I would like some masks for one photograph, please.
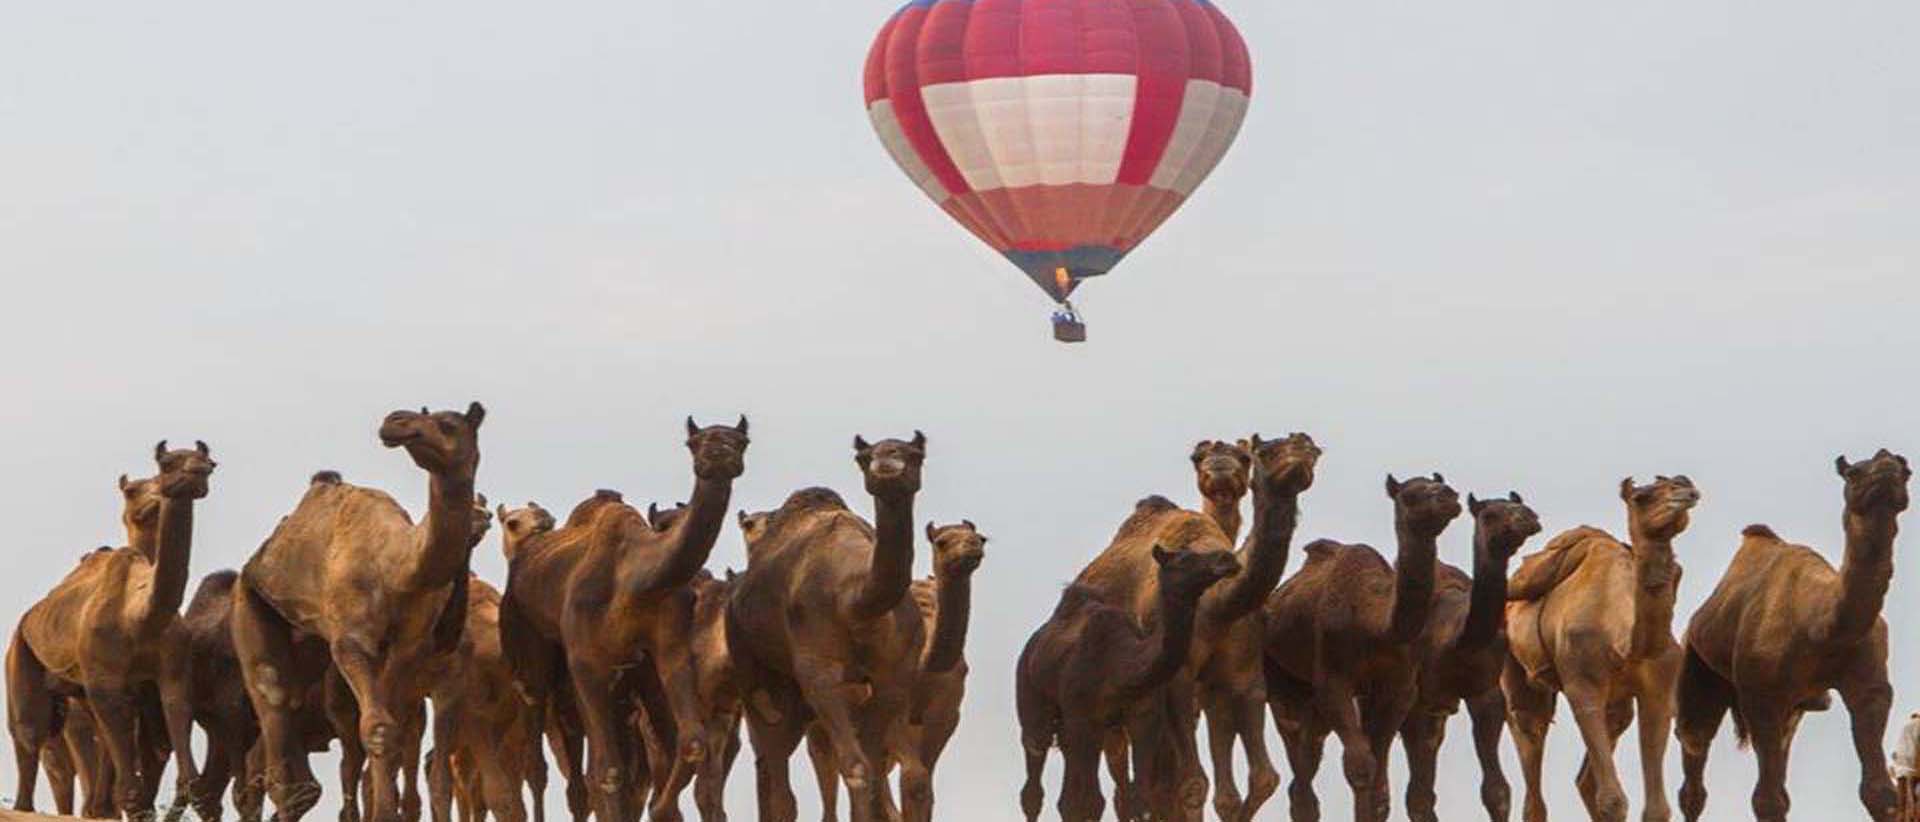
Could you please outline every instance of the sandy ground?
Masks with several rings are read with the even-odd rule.
[[[35,814],[27,814],[4,810],[0,810],[0,822],[27,822],[31,820],[50,820],[73,819],[73,817],[63,817]]]

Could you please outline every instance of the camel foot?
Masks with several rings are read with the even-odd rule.
[[[284,801],[276,801],[276,819],[288,822],[300,819],[317,804],[322,794],[321,786],[316,782],[306,782],[300,784],[286,787]]]

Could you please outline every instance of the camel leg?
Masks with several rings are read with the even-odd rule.
[[[1409,776],[1405,796],[1408,817],[1415,822],[1437,822],[1435,788],[1437,757],[1444,739],[1446,716],[1424,712],[1417,712],[1408,716],[1400,729],[1409,769]]]
[[[1681,744],[1683,756],[1683,781],[1679,794],[1681,810],[1688,822],[1697,822],[1703,813],[1708,794],[1704,779],[1704,770],[1712,744],[1736,696],[1732,684],[1710,668],[1689,648],[1686,653],[1676,688],[1676,734]]]
[[[96,728],[110,755],[115,773],[115,798],[118,811],[131,822],[151,821],[153,815],[150,807],[142,806],[145,792],[139,770],[136,740],[137,708],[133,695],[125,687],[89,685],[86,696],[95,716]]]
[[[749,734],[755,754],[758,819],[768,822],[795,822],[798,816],[797,805],[792,789],[789,768],[790,759],[804,737],[806,724],[797,705],[790,699],[778,699],[779,709],[771,719],[760,711],[746,711]],[[775,695],[769,690],[767,697],[769,701],[776,701]],[[781,696],[788,693],[782,688]]]
[[[173,749],[167,734],[167,721],[156,686],[150,683],[134,688],[136,717],[134,739],[136,757],[140,775],[141,794],[140,807],[157,808],[157,799],[166,761]],[[170,811],[166,822],[175,822]]]
[[[173,751],[176,785],[174,799],[166,814],[168,821],[180,819],[187,807],[198,775],[192,749],[193,712],[191,695],[191,672],[188,666],[189,656],[183,640],[175,643],[174,653],[166,655],[158,685],[166,737]],[[157,770],[153,782],[158,783]]]
[[[1130,772],[1129,763],[1130,750],[1125,730],[1114,729],[1106,732],[1102,740],[1103,754],[1109,777],[1114,787],[1114,805],[1118,819],[1124,822],[1132,822],[1140,818],[1143,799],[1139,794],[1139,789]]]
[[[640,673],[640,694],[650,716],[658,712],[666,727],[672,734],[659,733],[667,759],[663,766],[667,770],[659,780],[651,815],[654,822],[679,822],[681,797],[708,756],[718,756],[718,751],[709,751],[703,734],[702,707],[695,675],[695,665],[685,645],[674,636],[656,638],[654,646],[659,651],[650,654]]]
[[[321,791],[309,768],[295,713],[298,700],[295,661],[291,640],[291,627],[252,590],[243,575],[236,584],[234,595],[233,636],[247,690],[261,728],[267,782],[280,818],[288,822],[297,822],[318,802]]]
[[[1063,822],[1098,822],[1104,813],[1105,801],[1100,792],[1098,777],[1103,735],[1098,727],[1087,721],[1072,721],[1060,730],[1059,741],[1065,762],[1064,777],[1058,807]]]
[[[590,813],[590,805],[581,763],[583,757],[582,744],[583,733],[580,729],[569,688],[554,693],[554,699],[544,703],[545,725],[544,732],[551,752],[565,784],[565,794],[569,812],[575,822],[586,822]]]
[[[203,820],[218,820],[222,813],[222,798],[234,775],[233,750],[238,747],[239,735],[228,729],[225,722],[214,720],[203,723],[207,741],[205,764],[188,794],[196,815]]]
[[[345,681],[336,670],[329,668],[324,688],[325,708],[329,722],[341,744],[339,769],[342,809],[339,815],[340,822],[361,822],[362,783],[366,762],[366,752],[360,740],[358,704]]]
[[[806,736],[806,749],[816,778],[822,811],[822,822],[837,822],[839,785],[837,769],[832,748],[822,727],[815,725],[808,729]]]
[[[57,814],[63,816],[73,815],[74,785],[77,775],[77,770],[70,750],[63,739],[56,736],[47,741],[42,750],[42,762]]]
[[[1199,721],[1197,684],[1190,676],[1180,675],[1167,685],[1168,717],[1171,745],[1166,748],[1174,753],[1175,769],[1172,774],[1177,780],[1178,818],[1190,822],[1202,822],[1210,786],[1199,753],[1197,739]]]
[[[1043,780],[1047,754],[1051,744],[1051,740],[1041,741],[1023,730],[1022,746],[1025,763],[1025,778],[1020,795],[1022,811],[1027,822],[1037,822],[1041,815],[1045,797]]]
[[[480,785],[480,794],[484,804],[478,806],[491,813],[495,822],[526,822],[526,811],[520,792],[523,775],[509,764],[510,751],[503,749],[473,750],[473,763],[478,773]]]
[[[1235,822],[1241,818],[1244,800],[1237,787],[1234,772],[1233,750],[1237,735],[1236,708],[1232,695],[1213,687],[1203,687],[1203,716],[1206,724],[1214,794],[1213,807],[1219,819]]]
[[[1750,742],[1759,762],[1759,774],[1751,799],[1754,818],[1759,822],[1785,822],[1790,805],[1790,799],[1785,787],[1787,766],[1786,747],[1787,718],[1773,699],[1742,699],[1740,707],[1748,728]]]
[[[1608,702],[1604,709],[1605,757],[1596,757],[1591,748],[1584,754],[1575,779],[1576,786],[1591,819],[1611,819],[1617,803],[1619,818],[1624,819],[1626,808],[1624,792],[1619,786],[1617,771],[1613,766],[1612,754],[1620,737],[1633,720],[1633,703],[1631,695],[1623,695]],[[1612,773],[1612,782],[1603,781],[1605,773],[1595,762],[1603,762]],[[1614,795],[1620,799],[1615,803],[1607,792],[1609,784],[1614,788]],[[1577,705],[1570,694],[1570,705]],[[1576,710],[1576,722],[1580,716]]]
[[[525,740],[523,760],[524,781],[531,799],[531,819],[535,822],[545,822],[545,797],[549,781],[549,768],[541,748],[540,727],[544,724],[528,713],[521,718],[521,733]],[[706,822],[721,822],[715,819]]]
[[[393,822],[404,819],[398,781],[410,744],[413,708],[403,701],[396,706],[396,689],[391,687],[372,650],[378,644],[364,637],[349,635],[335,640],[330,647],[335,668],[350,689],[359,709],[358,737],[368,759],[364,783],[370,790],[366,812],[373,822]]]
[[[53,736],[55,717],[54,698],[47,685],[48,672],[17,631],[9,646],[6,662],[9,728],[13,739],[18,777],[14,810],[24,813],[33,813],[42,750]]]
[[[428,796],[428,813],[432,822],[451,822],[453,810],[453,788],[450,767],[447,761],[447,749],[436,740],[436,745],[425,754],[424,765]]]
[[[232,799],[239,822],[261,822],[264,812],[267,779],[266,748],[263,739],[256,733],[253,737],[253,744],[244,755],[244,765],[239,772],[244,775],[236,780]]]
[[[1405,723],[1417,696],[1415,681],[1410,672],[1403,681],[1389,684],[1379,692],[1371,695],[1361,703],[1365,710],[1362,716],[1363,728],[1368,744],[1368,753],[1372,760],[1372,778],[1370,784],[1373,814],[1371,818],[1377,822],[1386,822],[1391,812],[1391,794],[1389,768],[1392,741]],[[1362,811],[1356,795],[1356,816]]]
[[[840,664],[826,660],[802,660],[796,665],[802,676],[800,684],[804,697],[817,716],[833,747],[838,764],[837,768],[849,794],[850,815],[854,822],[867,822],[876,816],[880,803],[877,794],[885,774],[879,770],[879,764],[869,758],[852,714],[846,675]]]
[[[1643,766],[1643,822],[1668,822],[1671,818],[1671,808],[1666,795],[1664,766],[1665,758],[1674,722],[1675,704],[1674,685],[1680,673],[1683,658],[1677,648],[1670,648],[1668,652],[1641,665],[1637,672],[1636,704],[1640,750]]]
[[[1315,713],[1324,720],[1341,742],[1343,772],[1354,798],[1354,813],[1356,822],[1372,822],[1377,808],[1374,785],[1376,764],[1372,754],[1372,744],[1361,722],[1351,685],[1343,679],[1329,677],[1315,688]]]
[[[1892,694],[1883,663],[1878,663],[1874,670],[1852,682],[1842,683],[1841,694],[1850,716],[1853,741],[1862,769],[1859,797],[1873,820],[1883,822],[1893,819],[1898,798],[1884,765],[1883,738],[1890,711]]]
[[[403,721],[402,744],[400,748],[399,765],[402,780],[402,790],[400,806],[404,822],[419,822],[423,808],[419,779],[422,742],[425,730],[425,702],[421,700],[408,707]]]
[[[1313,785],[1324,757],[1325,741],[1330,730],[1309,710],[1283,706],[1276,702],[1273,707],[1287,759],[1293,776],[1289,788],[1289,815],[1292,822],[1318,822],[1321,818],[1321,807]],[[1287,716],[1290,721],[1281,721],[1280,716]]]
[[[1491,822],[1508,822],[1511,809],[1511,789],[1503,772],[1500,754],[1500,742],[1507,715],[1506,701],[1501,690],[1496,687],[1467,700],[1467,704],[1476,752],[1482,772],[1481,799]]]
[[[1545,822],[1547,817],[1542,780],[1545,740],[1555,712],[1556,697],[1553,691],[1534,687],[1521,666],[1509,657],[1502,675],[1502,688],[1509,710],[1509,724],[1520,759],[1526,790],[1522,817],[1525,822]]]
[[[593,804],[598,819],[637,820],[637,810],[631,811],[626,807],[629,797],[629,777],[622,769],[630,763],[627,748],[631,732],[625,725],[627,715],[615,708],[613,675],[584,664],[575,664],[570,671],[577,702],[587,733],[588,770],[591,786],[595,793]]]
[[[733,728],[734,717],[724,710],[719,714],[705,719],[702,731],[708,741],[708,749],[713,753],[704,760],[697,772],[694,788],[696,806],[703,822],[724,822],[726,817],[724,809],[724,789],[731,757],[725,752],[729,744],[727,737]]]
[[[1264,686],[1232,695],[1236,728],[1248,766],[1248,789],[1238,818],[1229,818],[1226,822],[1252,822],[1257,813],[1278,789],[1280,778],[1267,746],[1264,698]]]

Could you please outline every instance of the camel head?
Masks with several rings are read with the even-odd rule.
[[[1242,447],[1253,454],[1257,468],[1254,472],[1253,481],[1256,487],[1271,491],[1298,494],[1311,487],[1317,462],[1322,452],[1312,438],[1305,433],[1296,432],[1281,440],[1264,440],[1256,433],[1242,443]]]
[[[1510,558],[1527,539],[1541,532],[1542,526],[1535,511],[1528,506],[1517,492],[1510,492],[1506,497],[1487,500],[1479,500],[1470,493],[1468,497],[1468,510],[1473,517],[1478,531],[1487,535],[1486,545],[1499,553],[1501,559]]]
[[[659,508],[657,503],[650,503],[645,516],[650,526],[655,532],[667,532],[685,515],[687,508],[687,503],[681,502],[670,508],[663,509]]]
[[[204,442],[196,441],[194,448],[169,450],[166,441],[162,440],[156,445],[154,455],[160,472],[152,480],[159,495],[168,499],[202,499],[209,493],[209,479],[216,465],[210,456],[210,450]]]
[[[551,531],[556,527],[556,521],[552,514],[536,503],[529,501],[523,508],[509,509],[502,504],[495,511],[503,529],[503,549],[509,560],[516,554],[519,546],[528,538]]]
[[[431,473],[459,472],[471,476],[479,461],[478,432],[486,412],[479,402],[473,402],[465,412],[447,411],[432,412],[423,406],[418,412],[406,410],[394,411],[386,417],[379,428],[379,436],[385,447],[404,448],[418,467]]]
[[[930,521],[926,527],[927,538],[934,548],[934,561],[937,576],[966,576],[977,570],[984,558],[984,547],[988,541],[970,520],[963,520],[957,524],[938,527]]]
[[[926,436],[917,430],[912,440],[885,439],[872,444],[860,436],[855,436],[854,443],[857,463],[864,476],[867,491],[874,496],[905,496],[917,493],[921,486],[921,469],[925,458]]]
[[[1230,553],[1219,552],[1171,551],[1156,543],[1152,549],[1152,555],[1158,566],[1158,576],[1161,588],[1173,596],[1176,601],[1188,603],[1196,601],[1214,584],[1238,574],[1241,569],[1238,559]]]
[[[1190,457],[1195,470],[1198,486],[1203,496],[1219,502],[1236,503],[1247,493],[1253,456],[1245,446],[1214,440],[1206,440],[1197,444]]]
[[[738,525],[743,535],[744,542],[750,551],[765,533],[773,513],[772,511],[749,512],[741,510],[737,512]]]
[[[1457,492],[1448,485],[1440,474],[1436,472],[1429,477],[1418,477],[1402,482],[1389,473],[1386,479],[1386,493],[1394,502],[1397,520],[1403,522],[1417,535],[1429,538],[1436,537],[1463,512]]]
[[[1685,530],[1690,522],[1690,511],[1700,502],[1701,496],[1691,480],[1683,474],[1671,477],[1657,475],[1654,482],[1646,485],[1636,485],[1631,477],[1621,480],[1620,495],[1628,507],[1630,524],[1636,532],[1657,539],[1671,539]]]
[[[1836,469],[1845,482],[1845,502],[1848,514],[1896,513],[1903,512],[1909,504],[1908,483],[1912,475],[1907,459],[1882,448],[1873,457],[1851,464],[1844,455],[1837,458]]]
[[[477,494],[472,509],[472,521],[470,525],[470,533],[469,548],[477,547],[490,529],[493,517],[492,513],[488,508],[488,502],[484,494]]]
[[[123,473],[118,479],[118,488],[123,497],[123,523],[129,532],[157,527],[162,497],[159,492],[157,478],[147,478],[131,480]]]
[[[694,472],[699,479],[713,481],[726,481],[739,477],[744,471],[744,454],[749,444],[747,419],[742,415],[734,426],[720,425],[700,427],[689,416],[686,421],[688,439],[686,443],[694,458]]]

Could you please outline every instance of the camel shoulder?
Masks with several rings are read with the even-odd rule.
[[[1588,526],[1579,526],[1556,536],[1541,550],[1524,558],[1509,580],[1508,599],[1525,601],[1543,598],[1561,583],[1574,574],[1592,557],[1617,558],[1630,558],[1630,550],[1604,530]]]

